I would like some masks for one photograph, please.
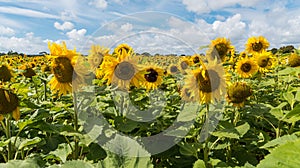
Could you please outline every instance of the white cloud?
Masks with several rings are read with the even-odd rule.
[[[133,29],[133,25],[129,23],[127,23],[122,25],[121,24],[120,30],[126,32],[128,32],[132,30]]]
[[[78,30],[75,29],[71,30],[72,31],[66,33],[67,36],[71,39],[78,40],[82,39],[85,35],[87,31],[86,29],[82,29]]]
[[[90,2],[89,1],[89,5],[94,6],[97,8],[101,9],[105,9],[107,6],[108,5],[106,0],[94,0]]]
[[[0,6],[0,13],[14,14],[23,16],[39,18],[55,18],[55,19],[59,18],[59,17],[55,15],[42,12],[35,10],[20,8],[16,7],[4,6]]]
[[[211,11],[220,9],[236,5],[237,4],[241,5],[243,7],[254,7],[262,1],[258,0],[253,0],[249,1],[241,0],[222,0],[224,1],[218,0],[182,0],[182,2],[185,6],[186,5],[187,10],[193,12],[198,13],[196,14],[208,13]]]
[[[12,29],[8,27],[0,26],[0,35],[4,35],[8,36],[16,34],[14,33],[16,32]]]
[[[63,24],[58,23],[60,22],[55,22],[54,25],[55,28],[59,30],[69,30],[74,28],[74,25],[70,22],[66,21],[68,22],[64,22]]]

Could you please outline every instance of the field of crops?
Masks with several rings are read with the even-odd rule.
[[[300,49],[285,46],[271,50],[268,40],[261,36],[248,38],[242,51],[236,51],[228,38],[216,38],[205,48],[205,52],[188,56],[153,56],[136,54],[135,49],[127,44],[120,44],[115,48],[107,48],[100,45],[92,45],[87,56],[83,55],[65,44],[48,43],[49,53],[43,56],[7,55],[0,56],[0,167],[76,167],[80,168],[91,167],[127,167],[131,168],[158,167],[192,167],[196,168],[209,167],[298,167],[300,152]]]

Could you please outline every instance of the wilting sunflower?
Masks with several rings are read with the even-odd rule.
[[[77,54],[75,49],[73,50],[68,50],[64,41],[61,46],[55,43],[49,44],[51,43],[47,43],[50,51],[50,55],[49,56],[52,61],[51,65],[54,76],[49,82],[50,88],[53,92],[58,94],[58,96],[65,95],[71,92],[72,92],[72,82],[73,78],[77,79],[77,75],[74,70],[74,66],[75,66],[78,54]]]
[[[258,37],[250,37],[247,42],[246,47],[246,52],[250,53],[251,54],[260,53],[266,50],[270,45],[266,38],[262,37],[264,36],[260,36]]]
[[[194,95],[199,95],[199,102],[202,103],[207,103],[214,102],[220,100],[222,94],[224,94],[225,90],[225,79],[224,70],[221,64],[217,63],[217,59],[213,60],[215,61],[209,61],[207,65],[196,69],[191,71],[192,72],[188,74],[185,79],[185,87],[189,89]]]
[[[243,82],[235,82],[228,87],[227,91],[227,95],[226,97],[229,103],[233,103],[233,105],[239,107],[243,107],[246,100],[246,99],[252,95],[252,91],[250,86]]]
[[[258,66],[256,62],[251,58],[246,58],[239,60],[236,65],[236,68],[235,69],[238,74],[243,78],[250,78],[255,74],[256,74],[258,70]]]
[[[139,82],[142,78],[142,76],[137,74],[137,72],[141,69],[139,65],[137,64],[137,60],[135,59],[133,54],[130,54],[126,52],[122,52],[120,57],[116,58],[111,56],[106,56],[104,62],[101,66],[104,75],[102,79],[107,80],[108,85],[112,83],[113,84],[117,85],[119,88],[124,89],[129,89],[129,87],[130,83],[138,87],[139,87]]]
[[[18,107],[19,101],[17,95],[10,91],[0,87],[0,121],[2,121],[3,120],[5,115],[11,114],[12,116],[15,120],[19,120],[20,118],[20,112]]]
[[[227,54],[230,54],[232,52],[233,48],[233,46],[231,46],[231,44],[230,40],[223,37],[224,38],[217,38],[214,40],[212,40],[208,51],[207,50],[207,55],[209,60],[215,60],[215,58],[220,58],[223,62],[226,61],[227,57]]]
[[[300,56],[296,53],[291,53],[291,54],[288,58],[288,65],[292,67],[296,67],[300,66]]]
[[[129,55],[134,53],[133,48],[127,44],[123,43],[124,44],[119,44],[114,50],[112,55],[117,57]],[[123,59],[125,58],[120,58]],[[128,54],[125,54],[126,53]]]
[[[254,57],[259,67],[259,72],[263,73],[268,72],[277,64],[277,60],[271,52],[263,51],[263,52],[255,54]]]
[[[96,69],[101,65],[103,61],[103,57],[109,55],[109,49],[104,47],[102,47],[98,45],[92,45],[91,47],[91,51],[90,49],[89,54],[87,58],[88,60],[88,62],[93,73],[94,72],[95,74]]]
[[[5,82],[10,81],[13,76],[12,75],[10,66],[4,63],[3,63],[1,64],[0,65],[0,81]]]
[[[137,73],[140,76],[142,76],[142,80],[140,80],[140,83],[142,87],[146,88],[146,90],[156,89],[162,83],[164,74],[165,71],[161,68],[155,65],[149,65],[145,67],[142,70]]]

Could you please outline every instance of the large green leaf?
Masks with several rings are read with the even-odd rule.
[[[5,163],[0,163],[0,168],[38,168],[40,167],[34,159],[27,159],[25,160],[10,160],[9,162]]]
[[[194,162],[193,168],[206,168],[205,164],[203,160],[198,159],[195,163]]]
[[[64,143],[63,144],[59,144],[57,149],[55,151],[51,151],[50,154],[52,154],[58,157],[63,161],[61,162],[66,162],[66,160],[68,156],[68,155],[72,153],[71,147],[68,144]]]
[[[287,100],[288,103],[292,106],[295,102],[293,93],[289,92],[285,92],[284,94],[283,92],[283,96],[285,100]]]
[[[270,141],[261,147],[260,148],[270,149],[271,148],[275,147],[279,145],[285,144],[285,143],[294,141],[298,139],[298,136],[294,134],[290,135],[286,135],[278,138],[271,141]]]
[[[234,127],[232,125],[228,125],[227,123],[227,127],[221,130],[216,131],[211,133],[212,135],[222,138],[229,138],[238,139],[243,136],[243,135],[247,133],[247,132],[250,128],[250,125],[248,123],[244,123],[244,124]]]
[[[299,168],[300,162],[299,155],[300,157],[300,139],[297,139],[297,140],[290,142],[288,142],[275,148],[275,149],[270,151],[272,152],[266,156],[257,166],[259,168]]]
[[[42,139],[38,137],[36,137],[32,139],[27,139],[21,142],[21,143],[18,148],[19,150],[25,147],[32,145],[34,145],[42,141]]]
[[[79,160],[71,160],[73,161],[68,161],[61,165],[53,165],[48,168],[94,168],[94,166],[92,164],[85,161]]]

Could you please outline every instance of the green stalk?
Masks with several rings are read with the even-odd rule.
[[[7,139],[9,139],[8,148],[8,155],[7,159],[10,160],[12,159],[12,145],[10,140],[11,136],[10,123],[10,118],[9,115],[6,119],[6,130],[5,128]]]
[[[78,109],[77,102],[77,97],[75,92],[73,92],[74,100],[74,129],[77,133],[79,128],[78,123],[78,118],[77,107]],[[77,136],[74,136],[74,140],[75,144],[73,152],[73,159],[76,160],[78,159],[79,149],[79,140]]]
[[[209,150],[209,145],[208,147],[209,138],[207,137],[205,141],[204,151],[203,155],[204,153],[204,162],[207,168],[208,166],[209,168],[208,162],[209,158],[208,160]],[[205,120],[209,120],[209,104],[206,104],[206,111]],[[207,129],[206,131],[208,131]],[[208,135],[208,132],[207,133]]]

